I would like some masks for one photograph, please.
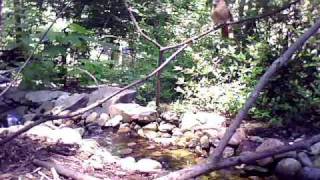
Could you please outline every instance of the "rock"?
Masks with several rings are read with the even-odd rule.
[[[207,129],[202,131],[210,137],[208,138],[218,138],[218,131],[214,129]]]
[[[259,152],[271,150],[279,146],[281,146],[285,144],[281,141],[277,139],[271,138],[267,139],[262,143],[262,144],[257,147],[256,152]],[[269,158],[265,158],[257,161],[260,166],[264,166],[273,162],[273,158],[271,157],[267,157]]]
[[[134,158],[132,157],[128,157],[121,159],[119,162],[120,166],[124,169],[126,170],[133,171],[136,169],[136,162]]]
[[[153,122],[156,120],[157,116],[157,111],[154,109],[146,107],[143,107],[137,104],[131,103],[123,104],[125,103],[118,103],[120,104],[115,104],[110,106],[109,111],[111,117],[113,117],[117,115],[121,115],[123,117],[123,121],[126,122],[130,122],[134,120],[141,123],[148,123]]]
[[[283,178],[291,178],[295,176],[300,170],[302,167],[300,163],[300,162],[293,158],[285,158],[287,159],[282,159],[277,165],[275,171],[277,174],[278,175]]]
[[[254,175],[263,176],[269,175],[269,170],[266,168],[254,165],[247,165],[244,167],[244,171],[248,174]],[[258,179],[260,179],[259,177]]]
[[[223,158],[228,158],[233,156],[234,154],[234,149],[231,147],[226,147],[224,151],[223,152]]]
[[[89,156],[93,155],[99,147],[99,145],[95,140],[91,139],[83,139],[80,144],[80,146],[79,151],[85,153],[89,154],[87,155]]]
[[[174,128],[172,131],[172,136],[174,136],[179,137],[183,135],[183,132],[178,128]]]
[[[104,126],[109,127],[114,127],[119,126],[121,122],[123,119],[123,117],[119,115],[116,116],[108,120],[104,125]]]
[[[103,159],[102,157],[94,154],[95,155],[91,156],[89,160],[87,160],[87,164],[88,164],[96,170],[102,170],[104,168],[104,164]]]
[[[23,118],[25,121],[25,122],[33,120],[33,118],[37,115],[34,113],[28,113],[30,114],[25,114],[23,117]]]
[[[303,180],[319,180],[320,178],[320,170],[319,168],[309,167],[305,167],[301,169],[298,174],[298,179]]]
[[[51,101],[58,98],[59,97],[63,95],[67,95],[70,94],[62,91],[54,91],[42,90],[40,91],[36,91],[28,92],[25,96],[26,99],[31,102],[40,104],[47,101]]]
[[[143,130],[147,130],[156,131],[158,130],[158,123],[157,122],[153,122],[151,123],[150,123],[146,125],[143,127],[142,128]]]
[[[176,126],[172,124],[168,123],[160,123],[159,130],[161,132],[171,132],[175,127],[176,129]]]
[[[235,133],[230,140],[228,144],[234,146],[238,146],[244,139],[245,141],[246,136],[245,132],[243,128],[238,128]]]
[[[154,139],[157,137],[158,137],[158,136],[157,132],[150,130],[146,130],[140,129],[139,131],[138,129],[138,134],[141,136],[146,138],[149,139],[153,140]]]
[[[76,111],[78,109],[86,106],[89,98],[88,98],[87,94],[74,94],[65,98],[60,98],[55,101],[55,106],[52,110],[53,114],[58,114],[66,110],[72,111]]]
[[[137,143],[133,142],[131,142],[126,145],[129,147],[133,147],[137,145]]]
[[[138,171],[147,173],[152,172],[156,172],[160,170],[161,170],[162,166],[158,161],[150,159],[143,159],[139,160],[136,164],[136,170]]]
[[[67,127],[63,127],[65,128],[55,130],[55,132],[58,136],[59,141],[65,144],[72,144],[77,143],[75,144],[80,144],[82,139],[81,135],[77,130]]]
[[[303,166],[312,167],[313,165],[311,160],[308,155],[304,152],[300,152],[299,154],[298,152],[298,160],[301,162]]]
[[[315,167],[320,168],[320,156],[316,156],[314,159],[313,164]]]
[[[171,111],[168,111],[161,113],[160,117],[164,120],[170,123],[174,123],[175,124],[179,123],[179,118],[177,114],[177,113]]]
[[[314,155],[319,155],[320,153],[320,142],[313,144],[310,148],[311,154]]]
[[[34,127],[25,133],[28,135],[34,135],[34,136],[50,138],[54,140],[55,140],[55,142],[59,139],[55,138],[55,134],[54,130],[53,130],[47,126],[45,125],[39,125]]]
[[[97,120],[97,124],[103,127],[103,126],[111,125],[109,124],[107,123],[110,119],[109,115],[105,113],[101,113],[98,119]],[[113,125],[111,124],[115,122],[113,122],[110,124]],[[115,127],[115,126],[111,126],[113,127]],[[119,118],[118,116],[117,118]]]
[[[92,123],[96,122],[99,116],[100,115],[96,112],[92,112],[92,114],[91,112],[89,116],[87,116],[86,121],[86,123]]]
[[[200,121],[202,125],[199,129],[220,129],[226,121],[226,118],[222,116],[215,113],[202,112],[198,112],[196,115],[198,120]]]
[[[197,119],[197,117],[194,113],[188,112],[184,114],[183,115],[181,120],[180,129],[184,132],[190,130],[195,127],[201,124]]]
[[[190,141],[188,143],[188,147],[191,148],[195,148],[198,144],[198,140],[196,139],[190,139]]]
[[[291,158],[297,158],[297,152],[295,151],[290,151],[288,152],[276,155],[273,157],[276,159]]]
[[[125,134],[126,133],[130,133],[131,131],[132,130],[128,127],[127,126],[123,127],[119,127],[118,131],[116,132],[118,133],[122,134],[121,133]]]
[[[263,143],[264,139],[264,138],[257,136],[250,136],[248,139],[251,141],[258,143]]]
[[[133,151],[133,149],[129,148],[124,148],[126,149],[121,149],[117,152],[122,156],[123,156],[131,154]]]
[[[175,144],[175,140],[177,139],[174,138],[156,138],[153,140],[157,143],[161,144],[161,145],[166,147],[171,145]]]
[[[237,152],[241,153],[242,152],[249,151],[254,152],[259,145],[257,142],[249,140],[244,140],[244,142],[243,140],[237,149]]]
[[[73,129],[76,130],[81,136],[82,137],[84,135],[85,131],[85,129],[81,127]]]
[[[158,132],[158,136],[165,138],[171,138],[172,136],[168,133],[164,133]]]
[[[205,135],[201,137],[200,140],[200,144],[201,148],[206,148],[204,149],[209,148],[209,137],[206,135]]]
[[[7,127],[18,125],[20,125],[24,124],[24,120],[22,116],[16,112],[14,111],[10,112],[7,113],[6,121]]]
[[[53,108],[55,104],[54,102],[50,101],[45,101],[47,102],[43,102],[35,111],[36,114],[49,114]]]
[[[111,105],[118,103],[129,103],[133,102],[135,98],[137,93],[136,90],[132,89],[128,89],[120,93],[109,100],[102,104],[104,110],[105,109],[107,114],[108,112],[109,114],[109,109]],[[94,91],[90,94],[89,95],[89,100],[88,105],[90,105],[94,103],[98,100],[100,100],[109,96],[117,91],[121,89],[122,88],[106,86],[105,87],[101,87],[95,91]]]

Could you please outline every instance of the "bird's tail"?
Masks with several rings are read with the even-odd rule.
[[[221,29],[221,31],[222,37],[227,38],[229,37],[229,30],[227,25],[224,25]]]

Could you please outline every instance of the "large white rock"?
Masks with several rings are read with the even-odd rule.
[[[142,172],[147,172],[145,173],[151,172],[155,172],[161,170],[162,166],[158,161],[150,159],[143,159],[139,160],[136,164],[136,170]]]
[[[144,107],[137,104],[131,103],[118,103],[120,104],[115,104],[110,106],[109,109],[109,113],[111,117],[113,117],[117,115],[121,115],[123,117],[123,121],[126,122],[130,122],[134,120],[137,121],[145,123],[149,123],[155,121],[157,117],[157,112],[155,109],[148,107]]]
[[[124,169],[127,170],[132,171],[136,170],[136,162],[134,158],[132,157],[128,157],[121,159],[119,162],[120,166]]]
[[[190,112],[185,112],[187,113],[183,114],[181,121],[180,128],[183,132],[186,131],[190,130],[195,127],[201,124],[198,120],[197,117],[194,113]]]
[[[39,90],[41,91],[36,91],[28,92],[25,96],[26,99],[32,102],[36,103],[40,103],[53,100],[58,98],[59,97],[63,95],[66,95],[70,94],[62,91],[55,91],[43,90]]]
[[[176,129],[176,126],[172,124],[168,123],[160,123],[159,130],[161,132],[169,132],[173,130],[175,127]]]

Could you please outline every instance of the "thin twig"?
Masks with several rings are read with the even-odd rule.
[[[143,32],[143,30],[142,30],[137,22],[137,21],[132,12],[132,8],[128,6],[128,4],[126,0],[124,0],[124,3],[129,13],[130,18],[132,21],[138,32],[146,39],[152,43],[160,49],[162,48],[161,44],[157,42],[157,41],[153,39]]]
[[[16,82],[18,80],[19,76],[20,75],[22,71],[30,61],[31,59],[34,55],[39,46],[42,42],[50,30],[56,22],[60,17],[64,11],[68,8],[68,5],[66,5],[57,15],[57,16],[54,20],[46,30],[39,40],[36,45],[33,49],[31,53],[23,64],[19,68],[16,75],[15,76],[4,90],[0,93],[0,97],[4,95]]]
[[[92,74],[88,71],[79,67],[75,67],[86,74],[91,78],[93,79],[97,87],[99,88],[100,86],[98,81],[93,74]]]

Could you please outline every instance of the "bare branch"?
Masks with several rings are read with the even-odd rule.
[[[206,165],[203,169],[199,169],[200,165],[198,165],[188,168],[188,173],[184,170],[177,171],[178,174],[184,172],[180,179],[187,179],[201,175],[210,172],[216,165],[214,164],[218,163],[224,150],[232,136],[240,125],[242,121],[247,115],[249,110],[255,103],[260,93],[271,78],[271,77],[275,75],[280,68],[284,66],[291,61],[293,54],[300,50],[307,40],[311,37],[317,32],[320,27],[320,17],[314,25],[301,36],[295,43],[291,45],[287,51],[272,63],[272,64],[260,79],[254,90],[252,92],[241,111],[238,112],[238,113],[227,130],[224,136],[221,140],[214,152],[209,158],[210,159],[210,163]]]
[[[15,76],[4,90],[0,93],[0,97],[4,95],[16,82],[18,80],[19,76],[20,75],[22,71],[30,61],[31,59],[34,55],[39,46],[42,42],[50,30],[56,22],[60,17],[64,11],[68,8],[68,5],[67,5],[59,12],[54,20],[46,30],[37,43],[33,49],[31,53],[23,64],[19,68],[16,75]]]
[[[157,42],[157,41],[153,39],[143,32],[143,31],[140,27],[136,20],[136,19],[133,14],[132,12],[132,8],[128,6],[128,4],[126,0],[124,0],[125,5],[129,13],[130,18],[132,21],[138,32],[146,39],[152,43],[160,49],[161,49],[162,45],[161,47],[161,44]]]
[[[231,22],[223,24],[218,25],[211,28],[203,32],[196,36],[190,38],[178,44],[174,45],[172,45],[161,48],[162,51],[164,51],[172,49],[177,48],[185,44],[193,42],[216,30],[221,28],[222,26],[227,25],[233,26],[238,24],[242,24],[248,22],[266,18],[274,15],[284,10],[289,8],[293,5],[299,2],[300,2],[300,0],[296,0],[278,9],[261,15],[252,17],[245,18],[238,21]]]
[[[205,170],[207,172],[218,170],[238,165],[243,164],[249,164],[253,163],[257,160],[263,159],[264,158],[273,156],[279,154],[285,153],[291,151],[297,150],[306,149],[310,148],[310,146],[320,141],[320,135],[316,135],[311,138],[310,139],[297,142],[292,145],[286,145],[280,146],[274,149],[260,152],[253,152],[249,154],[228,158],[222,161],[217,163],[213,163],[212,161],[208,161],[204,163],[195,166],[171,173],[169,175],[158,178],[157,180],[175,180],[188,179],[192,176],[189,175],[194,171],[201,171]]]
[[[79,67],[75,67],[86,74],[92,79],[93,79],[97,87],[100,87],[98,80],[95,78],[95,76],[88,71]]]

